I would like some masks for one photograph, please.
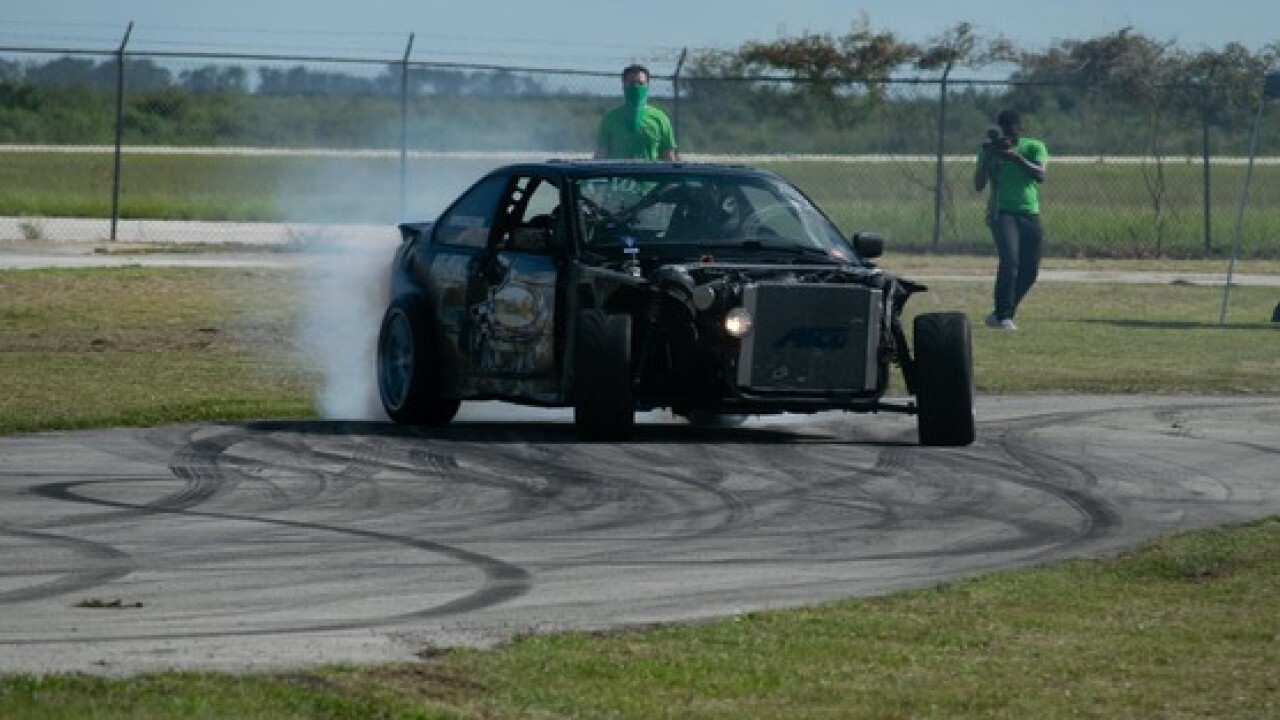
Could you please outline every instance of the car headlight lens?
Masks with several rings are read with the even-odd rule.
[[[743,308],[739,307],[731,310],[726,314],[724,324],[726,332],[731,336],[735,338],[741,338],[747,335],[752,329],[753,321],[750,312]]]

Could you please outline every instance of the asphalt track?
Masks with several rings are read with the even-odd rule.
[[[0,672],[79,671],[117,675],[164,668],[244,670],[346,662],[410,661],[452,645],[488,646],[519,634],[701,619],[932,585],[999,569],[1112,553],[1157,535],[1262,517],[1280,512],[1280,398],[1037,396],[980,399],[978,442],[963,449],[921,448],[910,417],[826,414],[753,419],[741,428],[708,430],[649,414],[632,443],[578,444],[565,413],[486,404],[464,407],[464,416],[449,428],[427,431],[376,422],[272,422],[188,425],[0,437]]]

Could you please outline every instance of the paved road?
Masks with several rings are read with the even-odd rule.
[[[1002,568],[1115,552],[1156,535],[1261,517],[1280,509],[1280,398],[1051,397],[983,398],[978,443],[965,449],[920,448],[909,417],[828,414],[753,420],[740,429],[708,431],[647,415],[633,443],[577,444],[566,413],[492,405],[467,406],[459,423],[425,433],[376,422],[271,422],[69,432],[0,438],[0,671],[82,671],[112,674],[162,668],[249,669],[343,662],[406,661],[446,645],[486,646],[521,633],[695,619],[919,587]]]

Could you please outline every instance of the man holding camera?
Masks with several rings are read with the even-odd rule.
[[[979,152],[974,178],[975,191],[982,192],[990,182],[992,187],[987,208],[987,220],[998,252],[999,262],[994,291],[994,311],[984,319],[988,327],[1010,331],[1018,329],[1013,320],[1018,306],[1036,280],[1041,258],[1043,241],[1038,186],[1045,181],[1048,153],[1043,141],[1021,136],[1021,119],[1015,111],[1003,110],[996,119],[1000,130],[991,129]]]

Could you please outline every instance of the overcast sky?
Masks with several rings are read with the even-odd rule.
[[[857,3],[835,0],[647,0],[631,3],[602,0],[362,0],[358,2],[311,0],[4,0],[0,45],[14,47],[115,48],[131,20],[135,25],[129,47],[141,51],[400,57],[410,32],[416,35],[412,60],[611,70],[630,60],[672,64],[681,49],[734,48],[749,40],[767,41],[810,32],[845,34],[864,11],[874,31],[890,31],[904,41],[925,42],[961,22],[970,22],[983,38],[1003,36],[1028,49],[1043,49],[1057,40],[1099,37],[1129,25],[1154,40],[1171,41],[1187,51],[1219,49],[1234,41],[1255,52],[1280,40],[1280,2],[1273,0],[1061,0],[1046,2],[1014,2],[1007,0],[885,0]]]

